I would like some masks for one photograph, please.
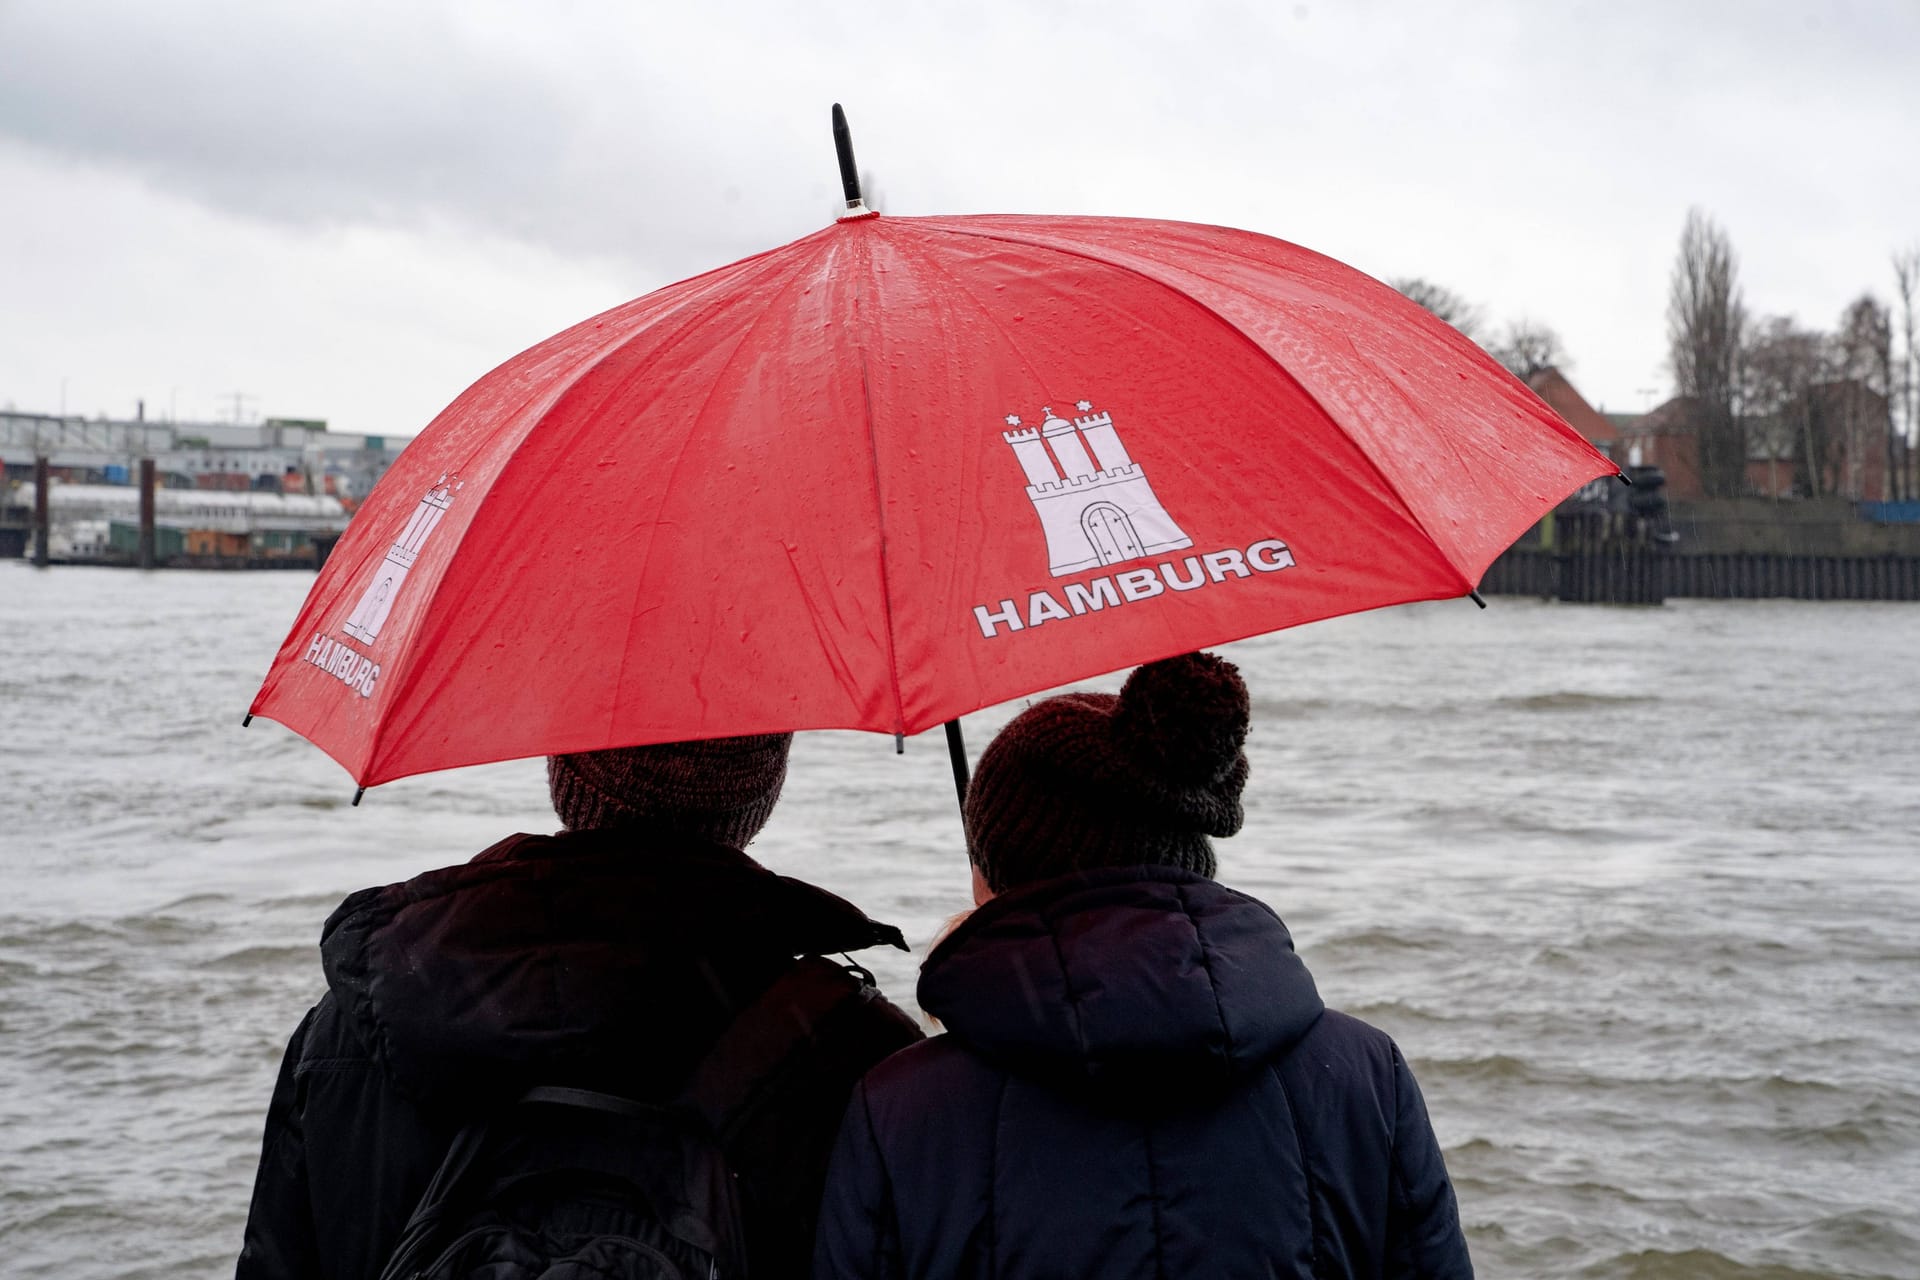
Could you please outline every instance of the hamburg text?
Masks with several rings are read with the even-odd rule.
[[[1065,584],[1058,592],[1042,590],[1029,593],[1023,606],[1013,599],[1000,600],[998,609],[976,604],[972,611],[983,637],[990,639],[1004,631],[1009,634],[1054,620],[1068,619],[1113,606],[1148,599],[1169,590],[1184,592],[1225,581],[1229,577],[1248,578],[1257,573],[1272,573],[1292,567],[1296,561],[1285,542],[1277,539],[1264,539],[1251,544],[1243,551],[1232,548],[1162,562],[1157,565]]]
[[[306,660],[339,680],[362,697],[371,697],[380,672],[380,666],[350,647],[323,634],[317,632],[305,656]]]

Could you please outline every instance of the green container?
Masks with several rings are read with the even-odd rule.
[[[135,522],[113,521],[109,525],[108,545],[114,552],[123,554],[130,559],[137,557],[139,546],[139,527]],[[155,559],[163,562],[183,554],[185,549],[185,534],[182,530],[165,526],[155,526]]]

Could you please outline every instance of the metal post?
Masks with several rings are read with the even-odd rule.
[[[140,569],[151,569],[155,567],[155,460],[151,457],[143,457],[140,462],[139,524],[137,562]]]
[[[50,554],[50,527],[49,504],[50,470],[48,457],[38,455],[35,459],[35,500],[33,518],[33,528],[35,543],[34,562],[36,566],[44,567],[48,565]]]

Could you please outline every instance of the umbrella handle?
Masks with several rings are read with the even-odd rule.
[[[851,142],[850,131],[841,104],[835,103],[832,108],[832,128],[844,195],[849,209],[854,209],[862,204],[862,195]]]
[[[953,774],[959,801],[963,810],[970,776],[969,766],[959,720],[957,718],[944,723]]]

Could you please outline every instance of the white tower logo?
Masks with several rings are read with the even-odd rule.
[[[1027,493],[1039,517],[1046,538],[1050,572],[1056,577],[1191,546],[1191,540],[1167,515],[1138,464],[1132,461],[1117,435],[1109,412],[1091,413],[1092,403],[1083,399],[1075,406],[1084,415],[1071,421],[1055,416],[1050,405],[1042,409],[1046,419],[1039,428],[1022,428],[1019,415],[1007,414],[1004,436],[1028,478]]]
[[[462,484],[456,476],[443,474],[439,482],[426,493],[399,536],[390,547],[383,562],[343,628],[347,634],[369,644],[376,641],[399,592],[427,539],[438,525]]]

